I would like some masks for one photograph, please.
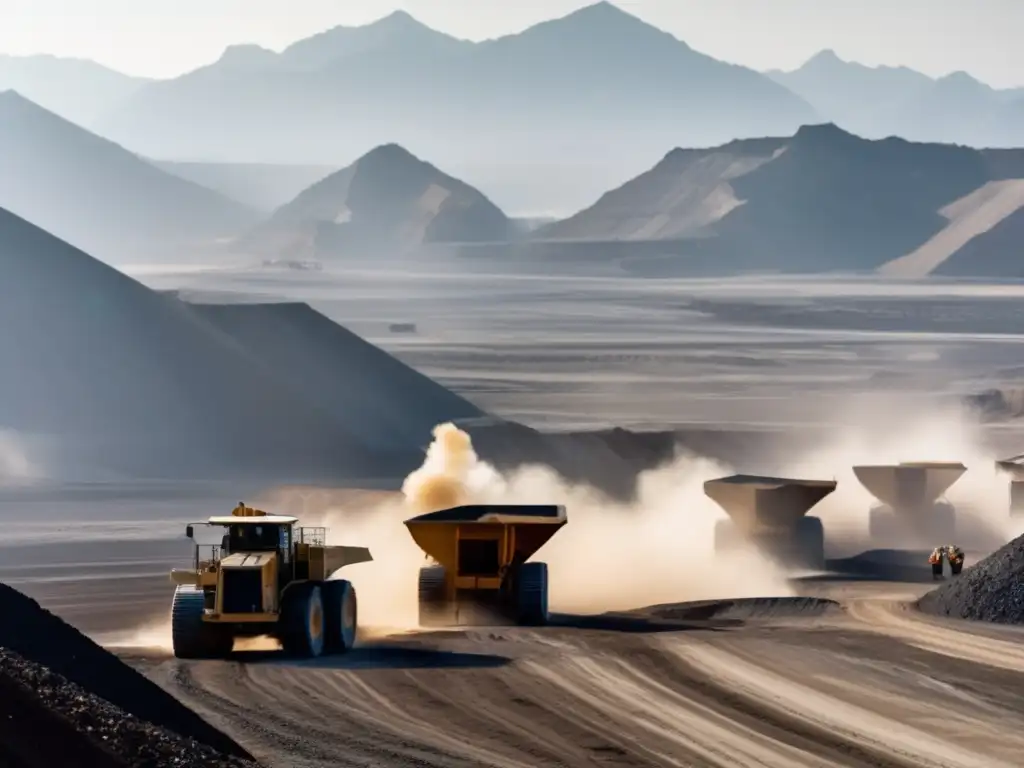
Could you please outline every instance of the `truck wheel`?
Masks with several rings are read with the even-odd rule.
[[[204,609],[204,591],[198,587],[187,585],[178,585],[175,591],[171,607],[172,644],[175,657],[182,659],[199,659],[222,658],[230,655],[233,645],[233,637],[225,628],[203,622],[202,618]]]
[[[455,615],[454,606],[449,604],[447,597],[446,584],[446,573],[444,568],[440,566],[427,566],[420,569],[418,579],[418,623],[421,628],[451,626],[455,621]]]
[[[284,603],[282,612],[283,630],[281,639],[285,652],[290,655],[302,658],[315,658],[323,653],[325,638],[325,621],[322,594],[319,584],[311,582],[302,582],[291,586],[284,592]]]
[[[548,601],[548,571],[547,564],[542,562],[523,563],[520,567],[517,580],[518,624],[526,626],[542,626],[547,624],[549,620]]]
[[[357,634],[357,601],[355,587],[347,580],[326,581],[321,588],[324,604],[326,626],[325,649],[327,653],[345,653],[354,647]]]
[[[795,534],[797,540],[796,555],[800,566],[815,571],[825,571],[825,538],[823,524],[819,517],[806,516],[798,520],[796,527]]]

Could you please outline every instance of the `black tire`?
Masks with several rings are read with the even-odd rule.
[[[517,578],[517,602],[518,612],[517,623],[524,626],[545,626],[549,621],[548,598],[548,568],[546,563],[540,562],[532,562],[521,564]]]
[[[738,548],[740,544],[740,535],[738,529],[731,519],[717,521],[714,530],[714,551],[717,553],[726,553],[734,550]]]
[[[445,569],[440,566],[427,566],[420,569],[418,579],[418,623],[421,628],[439,627],[450,626],[455,623],[455,613],[454,606],[450,604],[447,598]]]
[[[326,625],[325,652],[332,654],[345,653],[353,648],[357,639],[358,623],[357,601],[355,587],[348,580],[332,580],[324,583],[321,587]]]
[[[199,659],[224,658],[231,653],[233,646],[233,637],[226,628],[203,622],[202,618],[204,609],[204,591],[199,587],[178,585],[175,591],[171,607],[172,644],[175,657],[182,659]]]
[[[323,653],[325,642],[325,620],[322,594],[320,586],[317,582],[300,582],[290,586],[284,591],[283,600],[281,641],[285,651],[288,655],[300,658],[315,658]]]
[[[806,516],[798,520],[795,531],[796,543],[796,556],[799,566],[814,571],[825,571],[825,537],[823,524],[820,518],[812,516]]]

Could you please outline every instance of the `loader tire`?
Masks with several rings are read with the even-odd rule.
[[[446,570],[440,566],[427,566],[420,568],[418,578],[418,625],[422,628],[445,627],[454,625],[457,621],[455,606],[448,601],[446,587]]]
[[[332,580],[324,583],[320,588],[324,604],[325,628],[325,652],[331,654],[345,653],[353,648],[356,641],[358,625],[357,602],[355,587],[348,580]]]
[[[283,595],[282,621],[283,625],[280,640],[287,655],[299,658],[316,658],[323,653],[325,642],[325,618],[322,592],[319,584],[312,582],[303,582],[291,585]]]
[[[825,538],[822,520],[817,517],[807,516],[798,520],[795,531],[797,564],[801,567],[814,571],[825,571]]]
[[[182,659],[201,659],[224,658],[231,653],[233,646],[233,637],[225,628],[203,622],[202,618],[204,609],[204,591],[194,586],[178,585],[175,591],[171,607],[172,644],[175,657]]]
[[[518,624],[525,626],[544,626],[549,622],[548,599],[548,571],[547,564],[542,562],[523,563],[520,567],[517,582]]]

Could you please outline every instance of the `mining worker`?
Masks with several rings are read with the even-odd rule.
[[[942,547],[935,547],[929,557],[929,563],[932,568],[933,580],[942,578],[943,572],[943,563],[946,553],[946,548]]]
[[[956,545],[948,545],[946,548],[946,556],[950,564],[952,575],[958,575],[962,570],[964,559],[964,551]]]

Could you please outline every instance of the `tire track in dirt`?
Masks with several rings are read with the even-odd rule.
[[[846,607],[849,616],[870,631],[883,634],[908,644],[934,653],[1016,672],[1024,672],[1024,632],[1003,629],[1007,639],[990,636],[983,627],[964,621],[932,618],[921,613],[912,606],[899,601],[862,599],[850,601]]]

